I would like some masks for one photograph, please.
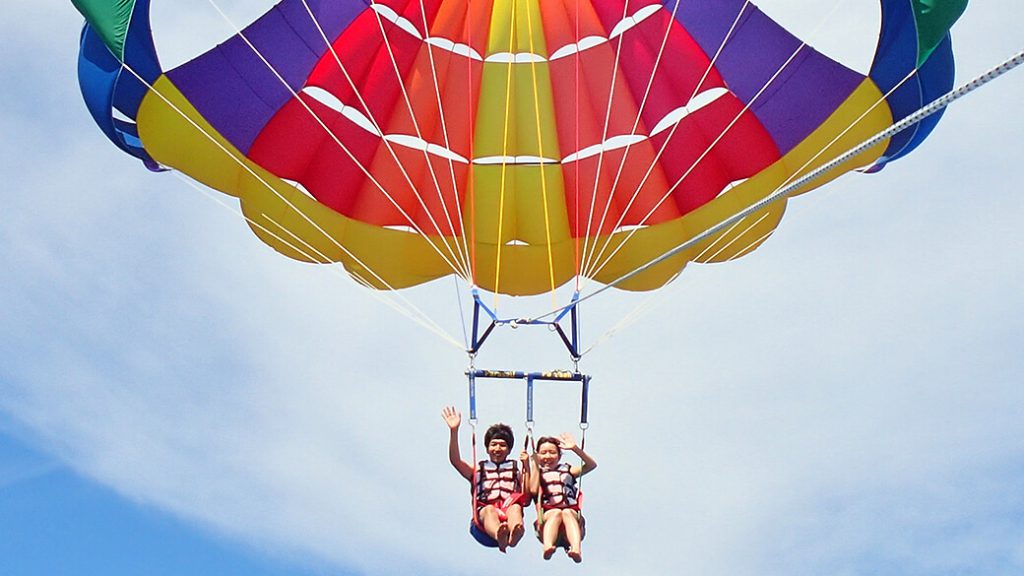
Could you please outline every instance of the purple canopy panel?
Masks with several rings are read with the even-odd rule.
[[[752,103],[751,109],[774,139],[783,155],[811,133],[844,101],[863,80],[863,76],[828,58],[807,46],[752,5],[748,4],[741,19],[715,62],[715,66],[732,92],[745,103]],[[745,4],[742,0],[681,0],[675,15],[711,59],[718,52],[737,15]],[[669,11],[675,8],[676,0],[662,0]],[[785,63],[799,50],[791,62]]]
[[[328,49],[323,35],[333,42],[352,20],[368,7],[362,0],[333,1],[325,0],[306,0],[317,22],[313,22],[302,0],[284,0],[237,35],[204,54],[169,72],[168,76],[175,85],[213,126],[238,149],[246,153],[262,129],[283,104],[302,88],[309,74]],[[317,23],[324,29],[322,35]]]

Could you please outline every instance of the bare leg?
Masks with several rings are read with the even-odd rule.
[[[578,563],[582,561],[581,550],[581,531],[577,513],[573,510],[567,509],[563,509],[561,513],[562,522],[565,528],[566,537],[570,545],[567,554],[574,562]]]
[[[510,533],[508,524],[503,522],[498,527],[495,539],[496,539],[499,551],[505,553],[508,546]]]
[[[562,516],[560,510],[549,510],[544,512],[543,533],[542,531],[543,555],[544,559],[550,559],[556,550],[556,542],[559,534],[562,528]]]
[[[496,509],[492,506],[486,506],[479,513],[481,523],[486,534],[495,540],[498,545],[499,551],[504,552],[508,545],[509,530],[507,524],[501,520]]]
[[[515,547],[523,536],[525,532],[523,521],[523,511],[521,506],[517,504],[509,507],[506,512],[508,520],[507,521],[509,529],[509,546]]]

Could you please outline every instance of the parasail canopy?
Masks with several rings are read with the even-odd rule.
[[[172,70],[161,69],[149,27],[149,0],[72,0],[86,18],[79,67],[82,91],[93,117],[113,142],[154,169],[172,168],[238,199],[254,233],[279,252],[307,262],[339,262],[363,283],[382,289],[405,288],[454,273],[491,292],[518,295],[546,292],[580,277],[607,283],[641,267],[913,112],[953,86],[953,61],[948,29],[966,6],[966,0],[880,0],[882,24],[871,70],[862,75],[822,55],[744,0],[382,0],[284,0],[222,44]],[[619,284],[625,290],[651,290],[671,281],[688,262],[721,262],[751,252],[774,231],[785,208],[780,202]],[[876,170],[914,149],[939,121],[938,115],[864,153],[800,193],[852,169]]]

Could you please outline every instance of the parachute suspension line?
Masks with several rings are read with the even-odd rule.
[[[285,197],[260,175],[229,150],[203,127],[190,117],[165,95],[128,65],[122,62],[121,67],[126,70],[207,139],[223,152],[228,157],[258,181],[275,196],[298,214],[327,240],[352,259],[359,266],[365,269],[382,285],[391,290],[395,289],[374,271],[372,267],[367,265]],[[373,290],[374,296],[394,309],[405,314],[421,325],[454,345],[459,346],[458,342],[444,331],[432,320],[403,297],[399,296],[408,305],[419,314],[419,318],[410,314],[395,303],[377,293],[380,290]],[[242,214],[247,221],[270,234],[303,255],[309,257],[304,251]],[[357,273],[346,269],[353,278],[367,286],[373,286]],[[332,259],[317,251],[323,263],[331,263]],[[294,237],[293,233],[268,217],[267,219]],[[195,188],[206,193],[186,179]],[[313,261],[318,261],[317,257],[309,259]],[[180,174],[175,169],[173,173]],[[301,242],[309,247],[306,242]]]
[[[379,5],[385,5],[371,0],[370,6],[377,18],[377,26],[380,31],[382,40],[386,49],[394,72],[395,82],[401,89],[401,97],[406,104],[406,108],[413,123],[413,127],[416,131],[416,136],[422,141],[428,141],[423,136],[423,132],[420,128],[420,122],[417,117],[404,80],[401,76],[401,71],[398,67],[398,61],[394,55],[394,51],[391,47],[391,42],[384,29],[384,25],[380,10],[373,8]],[[425,147],[423,153],[423,159],[430,172],[430,178],[433,183],[439,201],[450,229],[455,234],[454,226],[442,193],[440,183],[437,179],[437,173]],[[444,244],[445,248],[455,256],[455,251],[441,232],[440,226],[431,211],[423,200],[417,187],[411,183],[410,185],[424,213],[433,225],[434,231]],[[466,255],[460,252],[463,273],[467,278],[469,274],[467,269],[469,264],[466,260]],[[455,168],[453,167],[452,177],[455,182]],[[431,69],[433,66],[433,57],[431,51]],[[443,111],[438,111],[442,116],[441,121],[443,125]],[[397,157],[394,162],[400,166]],[[429,42],[426,49],[430,50]],[[427,28],[426,21],[423,28]],[[450,167],[452,161],[449,157]],[[458,247],[458,241],[455,242]]]
[[[663,55],[681,0],[676,0],[670,17],[666,19],[666,25],[655,61],[642,98],[632,127],[629,136],[634,136],[639,126],[643,111],[645,107],[662,59]],[[628,140],[623,152],[611,186],[609,195],[605,204],[597,231],[603,230],[610,208],[613,203],[620,178],[630,150],[633,144],[632,140]],[[639,195],[639,188],[634,194],[620,216],[619,221],[612,229],[616,229],[621,223],[632,204]],[[586,259],[585,269],[590,267],[594,254],[598,252],[596,241]],[[606,239],[601,248],[602,254],[608,243]],[[698,83],[694,92],[700,87]]]
[[[453,276],[453,283],[456,294],[456,302],[460,317],[460,324],[463,334],[463,338],[465,345],[465,349],[468,349],[470,345],[464,309],[462,299],[462,292],[459,288],[457,277]]]
[[[444,109],[442,102],[433,50],[433,45],[425,10],[424,1],[420,0],[419,4],[426,36],[426,43],[441,127],[446,149],[451,150],[451,146]],[[463,259],[466,267],[470,266],[469,248],[466,239],[461,197],[455,173],[454,163],[451,157],[447,156],[451,179],[452,193],[454,198],[461,239]],[[450,230],[455,230],[442,193],[441,193],[440,198]],[[472,94],[472,84],[468,84],[467,92]],[[472,171],[471,162],[467,170]],[[467,62],[471,62],[471,58],[467,58]],[[473,153],[470,149],[470,159]]]
[[[665,48],[680,5],[683,0],[676,0],[671,16],[667,20],[666,27],[658,53],[632,128],[631,135],[635,135],[647,103],[654,80],[662,62]],[[700,79],[695,85],[687,101],[688,104],[698,93],[714,67],[725,46],[731,38],[750,2],[745,0],[705,70]],[[638,185],[611,230],[617,229],[622,225],[627,214],[639,197],[642,187]],[[617,189],[626,161],[628,152],[633,144],[631,140],[625,148],[611,190]],[[590,266],[599,261],[607,249],[609,243],[605,241],[599,252],[595,249],[590,255],[587,262],[588,271],[594,271]],[[611,205],[611,196],[602,216],[601,227],[603,227],[608,210]]]
[[[377,26],[381,33],[381,37],[391,62],[391,67],[394,72],[395,82],[401,89],[402,101],[406,102],[406,108],[413,123],[413,127],[416,131],[416,136],[423,141],[428,141],[423,136],[423,132],[420,128],[420,122],[417,118],[415,110],[404,80],[401,76],[401,71],[398,67],[398,61],[394,55],[394,51],[391,47],[391,42],[384,29],[384,23],[380,11],[375,6],[388,6],[371,0],[370,6],[377,18]],[[441,190],[440,183],[437,179],[437,173],[426,149],[423,149],[423,159],[426,163],[439,201],[450,229],[455,233],[451,217],[444,201],[444,195]],[[432,223],[437,236],[444,238],[439,226],[433,215],[421,199],[420,204]],[[427,42],[427,50],[430,55],[430,65],[433,70],[433,55],[430,44]],[[414,185],[413,190],[419,199],[420,192]],[[427,31],[429,37],[429,29],[424,18],[424,27]],[[462,254],[464,266],[468,265],[465,259],[465,254]],[[455,170],[453,166],[452,178],[455,182]],[[442,115],[441,122],[443,127],[443,111],[437,111]],[[444,240],[444,245],[447,246],[447,240]],[[450,157],[449,165],[452,161]]]
[[[725,136],[750,108],[757,99],[795,58],[806,45],[802,43],[769,80],[739,112],[691,165],[662,196],[641,220],[639,226],[645,225],[659,208],[670,198],[675,190],[692,172]],[[638,228],[629,231],[617,247],[594,268],[590,275],[597,275],[624,247],[635,235]],[[679,122],[671,128],[668,136],[638,187],[639,190],[649,177],[679,125]]]
[[[548,204],[548,197],[547,180],[545,170],[547,163],[542,160],[539,165],[545,232],[547,255],[549,270],[550,291],[553,305],[557,305],[553,252],[551,240],[551,225],[550,212]],[[539,92],[539,87],[536,68],[536,62],[531,58],[530,64],[535,122],[538,151],[538,155],[541,159],[545,158],[544,152]],[[534,39],[534,31],[532,19],[532,7],[528,4],[526,11],[529,48],[531,54],[536,54]]]
[[[711,260],[718,257],[726,250],[730,248],[744,235],[749,232],[771,215],[767,211],[758,218],[754,220],[739,234],[735,235],[730,241],[725,243],[707,258]],[[771,235],[771,230],[754,241],[744,246],[742,250],[737,251],[737,254],[727,260],[730,261],[746,253],[749,249]],[[724,239],[729,237],[731,233],[731,229],[712,241],[709,245],[701,254],[702,255]],[[744,220],[739,220],[736,225],[740,224]]]
[[[343,248],[357,264],[373,274],[376,280],[386,287],[395,297],[385,296],[385,292],[375,288],[371,282],[355,271],[346,270],[346,274],[366,289],[372,297],[408,318],[452,345],[460,347],[458,341],[447,333],[431,318],[389,285],[356,257]],[[241,217],[250,225],[269,235],[311,261],[331,262],[329,258],[320,251],[292,233],[267,215],[268,221],[287,233],[304,246],[304,249],[244,214],[240,209],[230,207],[220,197],[212,194],[176,169],[172,169],[171,173],[177,178],[225,209]],[[335,267],[327,267],[331,272],[341,277],[345,276]],[[404,302],[404,308],[397,300]]]
[[[788,185],[858,124],[891,95],[917,74],[918,70],[915,68],[888,91],[879,98],[855,119],[850,122],[845,128],[827,143],[820,147],[816,153],[795,170],[781,183],[772,192],[776,191]],[[750,225],[740,234],[734,236],[732,240],[710,256],[709,260],[714,259],[770,215],[766,210],[764,214]],[[726,261],[733,260],[749,252],[752,247],[756,246],[774,232],[770,230],[757,238],[747,242],[744,246]],[[725,232],[710,245],[713,246],[731,234],[732,230]],[[705,251],[700,255],[692,260],[700,262]]]
[[[494,292],[494,308],[497,309],[500,290],[500,273],[503,248],[504,208],[506,196],[506,179],[508,172],[508,156],[510,125],[510,116],[512,92],[514,58],[512,62],[507,63],[505,105],[503,124],[502,157],[500,176],[497,236],[495,244],[496,248]],[[511,16],[509,20],[509,44],[508,53],[514,54],[517,30],[516,23],[516,0],[511,0]]]
[[[311,20],[315,26],[337,65],[339,70],[343,75],[366,114],[367,119],[371,122],[377,134],[381,136],[381,141],[392,157],[410,188],[415,190],[415,185],[401,161],[390,140],[384,137],[385,133],[377,119],[363,97],[359,89],[354,82],[326,34],[322,26],[309,6],[306,0],[301,0]],[[411,219],[407,218],[411,226],[415,227]]]
[[[815,154],[796,170],[772,192],[777,191],[791,183],[798,175],[810,166],[873,110],[887,100],[889,96],[895,92],[918,73],[918,69],[914,68],[903,78],[856,119],[851,122],[843,131],[826,144],[821,147]],[[750,247],[758,244],[773,232],[771,230],[757,239],[750,242],[730,260],[734,259],[749,251]]]
[[[469,235],[470,243],[469,248],[471,277],[470,286],[476,286],[477,280],[477,270],[476,257],[477,253],[476,222],[475,166],[471,162],[468,168],[467,185],[467,193],[469,197],[470,227]],[[472,70],[472,59],[466,57],[467,84],[470,88],[467,92],[467,112],[469,116],[469,147],[470,159],[475,155],[475,149],[476,135],[475,131],[476,121],[476,108],[472,100],[473,75]],[[472,23],[472,2],[466,2],[466,16],[464,22],[468,46],[473,46]],[[464,229],[463,234],[467,236]]]
[[[729,217],[635,269],[622,275],[596,290],[580,297],[574,305],[589,299],[635,276],[677,254],[694,246],[739,221],[787,197],[796,191],[839,166],[944,108],[948,105],[1024,63],[1024,49],[998,65],[959,87],[934,100],[903,119],[878,133],[830,161]],[[537,318],[543,318],[563,313],[568,306],[551,311]]]
[[[731,40],[734,33],[747,8],[750,4],[750,0],[745,0],[743,6],[741,7],[720,44],[701,77],[700,81],[696,84],[689,99],[692,100],[697,94],[700,88],[713,70],[727,43]]]
[[[693,162],[690,166],[662,196],[640,221],[640,226],[645,225],[659,208],[671,197],[673,193],[689,176],[693,171],[711,152],[758,100],[773,83],[807,46],[807,42],[801,42],[787,59],[743,107],[721,132]],[[641,189],[652,173],[680,124],[676,123],[672,128],[637,188],[637,192]],[[624,247],[636,234],[639,228],[629,231],[625,237],[613,251],[594,269],[593,274],[598,274]],[[816,28],[810,33],[813,37],[821,27],[843,3],[838,1],[826,16],[820,20]]]
[[[417,187],[405,167],[401,162],[390,141],[385,135],[384,131],[371,110],[366,101],[352,79],[341,60],[341,58],[324,31],[324,29],[318,21],[306,1],[307,0],[301,0],[311,21],[321,36],[334,58],[339,70],[345,78],[354,95],[359,101],[359,105],[366,111],[368,120],[373,124],[375,130],[380,136],[385,148],[387,149],[399,170],[411,189],[415,192]],[[400,208],[400,207],[398,208],[410,223],[412,228],[416,229],[429,242],[433,244],[408,215]],[[440,233],[438,229],[438,235],[455,260],[455,252]],[[454,265],[453,268],[457,274],[468,275],[466,268],[465,256],[462,257],[462,270],[456,270]],[[432,218],[423,201],[418,193],[415,195],[420,202],[420,206],[428,216]],[[443,197],[441,197],[441,203],[446,215],[448,210],[444,205]],[[396,202],[388,198],[397,207]],[[389,194],[384,193],[386,197]],[[451,228],[451,219],[449,223]],[[440,196],[439,188],[438,195]]]
[[[448,334],[432,319],[415,304],[374,273],[372,269],[356,257],[350,254],[353,260],[372,274],[379,283],[385,287],[386,291],[379,290],[367,279],[356,272],[346,270],[346,274],[369,291],[370,295],[390,307],[395,311],[411,320],[456,346],[460,345],[458,340]],[[329,257],[289,231],[279,222],[264,214],[267,220],[286,233],[310,251],[305,250],[294,243],[268,229],[262,224],[251,218],[239,209],[231,207],[189,178],[176,169],[172,169],[170,173],[225,209],[243,217],[249,224],[301,254],[311,261],[330,261]],[[340,277],[344,276],[333,265],[328,270]],[[392,298],[384,294],[395,294]],[[404,307],[397,301],[404,302]]]
[[[710,243],[696,256],[690,260],[698,262],[715,259],[767,218],[771,214],[766,210],[760,217],[748,224],[744,230],[738,234],[734,234],[735,229],[746,219],[739,220]],[[913,69],[888,92],[883,95],[840,133],[829,142],[822,146],[816,154],[797,169],[782,183],[775,190],[787,185],[855,126],[873,110],[917,73],[917,69]],[[630,312],[621,320],[595,341],[582,355],[585,355],[607,340],[614,334],[633,322],[648,309],[653,308],[649,303],[655,299],[653,293],[650,299],[646,299]],[[734,253],[726,262],[734,260],[749,252],[751,248],[758,245],[766,239],[773,233],[775,229],[770,229],[757,238],[749,241],[739,250]],[[724,244],[708,257],[708,252],[723,240],[732,237],[730,241]]]
[[[646,297],[626,314],[614,325],[597,338],[580,356],[585,356],[619,332],[662,303],[667,296],[668,292],[663,290],[655,290],[647,293]],[[702,261],[711,250],[724,238],[730,237],[744,220],[739,220],[721,235],[703,249],[693,260]],[[718,249],[710,258],[714,258],[726,249],[734,242],[762,222],[769,215],[766,211],[761,217],[750,223],[746,227],[740,234],[736,234],[733,240]],[[739,257],[752,245],[756,245],[771,235],[772,231],[770,230],[756,241],[728,259],[730,261]]]
[[[571,231],[574,247],[575,283],[574,289],[577,294],[581,287],[581,275],[582,265],[580,248],[579,219],[580,179],[577,175],[574,184],[574,225]],[[574,150],[580,150],[580,57],[574,57],[574,87],[575,91],[574,98],[575,145]],[[578,47],[580,40],[580,0],[575,0],[574,24],[575,36],[574,40]]]
[[[343,246],[331,235],[280,193],[268,182],[200,125],[190,117],[156,87],[148,82],[132,68],[122,62],[121,67],[128,71],[142,84],[155,94],[169,107],[237,164],[265,187],[318,231],[330,242],[358,262],[360,261]],[[333,261],[324,255],[324,264]],[[372,272],[371,268],[360,263],[363,267]]]
[[[584,263],[588,259],[587,254],[593,250],[592,244],[596,244],[596,238],[601,229],[593,230],[594,215],[597,197],[601,179],[601,171],[603,160],[605,144],[608,138],[608,132],[617,79],[623,41],[623,34],[619,34],[612,70],[605,110],[605,116],[601,134],[600,149],[594,175],[594,184],[591,193],[590,204],[587,217],[587,226],[583,249]],[[630,2],[623,2],[623,11],[619,21],[625,20]],[[615,190],[609,190],[609,197],[613,196]],[[595,240],[591,243],[592,232]],[[578,160],[577,166],[581,165]],[[579,58],[577,54],[577,63]]]
[[[441,236],[449,255],[445,255],[429,237],[373,176],[369,171],[351,152],[340,140],[337,136],[294,90],[273,66],[221,9],[214,0],[207,0],[214,8],[237,33],[238,37],[242,39],[253,52],[267,67],[284,87],[291,93],[293,97],[321,127],[325,132],[376,187],[395,207],[409,223],[412,228],[424,238],[456,274],[465,274],[448,256],[454,257],[455,253]],[[423,206],[422,199],[417,196]],[[432,217],[427,210],[428,216]]]
[[[413,228],[430,243],[432,247],[442,258],[456,274],[466,274],[465,268],[456,266],[445,256],[411,218],[370,174],[367,168],[356,158],[349,151],[323,121],[298,95],[263,55],[213,0],[207,0],[237,34],[260,59],[282,84],[303,107],[307,112],[339,146],[352,161],[401,213]],[[326,37],[321,26],[304,0],[302,1],[313,22],[318,29],[327,46],[331,51],[364,108],[369,112],[359,92],[355,87]],[[371,113],[369,118],[405,177],[411,188],[415,187],[390,144],[384,137],[383,132]],[[454,260],[458,260],[455,253],[451,248],[438,229],[439,235]],[[433,220],[423,203],[420,198],[421,206]]]

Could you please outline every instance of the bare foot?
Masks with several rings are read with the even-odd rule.
[[[553,546],[549,547],[545,547],[543,550],[543,558],[546,560],[550,560],[556,550],[556,547]]]
[[[509,544],[509,536],[510,534],[508,524],[500,524],[496,533],[496,539],[499,551],[504,553]]]
[[[510,546],[515,547],[521,539],[525,532],[525,527],[521,524],[517,524],[512,526],[510,530],[509,543]]]
[[[581,551],[577,550],[569,549],[566,554],[576,563],[580,563],[582,560]]]

